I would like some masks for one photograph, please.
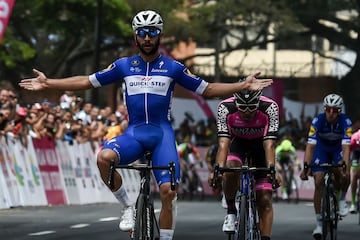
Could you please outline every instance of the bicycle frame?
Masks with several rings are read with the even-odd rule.
[[[339,164],[331,164],[327,163],[321,164],[309,164],[304,163],[304,170],[306,173],[309,168],[318,168],[320,167],[324,169],[324,175],[323,188],[321,200],[321,204],[322,228],[322,238],[323,240],[327,239],[328,233],[331,240],[337,240],[337,225],[340,218],[338,211],[338,203],[337,198],[335,194],[335,190],[333,180],[333,169],[339,167],[343,168],[344,174],[346,171],[346,167],[345,163]]]
[[[273,181],[272,184],[273,188],[276,188],[275,171],[275,167],[271,166],[270,168],[258,167],[251,167],[244,165],[240,167],[234,168],[222,168],[216,163],[214,170],[214,176],[212,184],[213,187],[216,188],[216,183],[217,177],[219,173],[230,172],[235,172],[242,173],[240,179],[239,189],[238,191],[240,195],[240,202],[239,206],[237,210],[235,230],[234,236],[234,240],[242,239],[253,240],[258,240],[261,238],[259,226],[259,218],[256,206],[256,192],[254,189],[254,184],[255,182],[253,172],[261,170],[270,172]],[[231,233],[228,238],[231,239]]]
[[[169,166],[152,166],[151,161],[152,153],[148,150],[145,154],[146,164],[126,165],[115,165],[114,159],[111,161],[109,171],[109,177],[108,184],[112,190],[114,187],[114,173],[116,168],[128,169],[132,169],[136,170],[140,172],[140,187],[139,194],[136,201],[135,210],[135,223],[134,227],[131,232],[130,238],[136,240],[148,240],[159,239],[160,235],[158,222],[155,215],[153,201],[151,194],[150,184],[151,178],[151,170],[169,170],[171,175],[171,190],[175,191],[175,162],[170,162]],[[156,231],[156,234],[153,232]]]

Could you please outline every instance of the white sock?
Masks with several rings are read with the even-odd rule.
[[[170,229],[160,229],[160,239],[158,240],[172,240],[173,238],[174,230]]]
[[[322,219],[321,214],[316,214],[316,222],[317,226],[320,226],[321,228],[322,224]]]
[[[122,186],[115,192],[113,192],[114,195],[118,201],[122,203],[125,207],[131,206],[133,204],[129,197],[128,196],[128,195],[124,187]]]
[[[341,191],[340,194],[340,200],[346,200],[346,196],[347,192],[345,191]]]

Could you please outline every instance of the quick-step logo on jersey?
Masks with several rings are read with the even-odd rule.
[[[125,81],[127,90],[129,96],[138,94],[149,93],[164,96],[166,96],[171,83],[172,79],[166,76],[149,76],[137,75],[133,75],[131,76],[125,77]]]

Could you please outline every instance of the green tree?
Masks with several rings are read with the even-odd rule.
[[[354,64],[352,67],[349,62],[334,58],[334,60],[338,61],[348,66],[350,70],[346,75],[339,80],[339,88],[338,90],[344,98],[347,113],[353,121],[360,120],[360,106],[359,108],[360,96],[359,92],[360,86],[360,82],[359,78],[360,74],[360,18],[359,16],[360,0],[333,0],[323,1],[319,0],[295,1],[288,0],[288,5],[297,17],[298,21],[306,28],[301,34],[312,34],[327,39],[334,46],[353,51],[356,55],[356,59]],[[324,57],[330,57],[324,55],[321,51],[317,53]]]
[[[316,53],[325,58],[331,58],[349,67],[350,71],[339,81],[339,86],[337,90],[344,98],[346,105],[346,111],[353,121],[360,120],[360,109],[358,105],[360,98],[358,91],[360,87],[360,60],[359,56],[360,46],[360,23],[359,12],[360,0],[259,0],[255,1],[239,0],[226,0],[216,1],[198,0],[197,9],[193,7],[185,10],[189,15],[189,26],[194,29],[192,36],[199,45],[213,47],[217,50],[211,54],[226,53],[238,49],[250,49],[255,46],[260,47],[271,41],[280,45],[284,43],[296,45],[300,44],[306,46],[303,41],[307,41],[307,50],[312,51],[310,39],[312,35],[319,39],[327,39],[333,48],[352,50],[357,56],[354,65],[333,56],[327,56],[319,49]],[[221,67],[217,58],[216,73],[221,74]],[[225,41],[229,37],[239,40],[230,42]],[[219,39],[223,44],[220,48]]]
[[[93,68],[94,64],[95,42],[96,38],[95,33],[95,22],[97,19],[98,2],[102,2],[102,7],[101,23],[102,28],[101,51],[111,50],[115,53],[119,54],[119,49],[125,46],[131,45],[131,37],[132,33],[129,23],[132,16],[130,7],[125,0],[103,0],[99,1],[89,0],[36,0],[32,1],[17,1],[14,6],[13,12],[4,38],[0,45],[0,78],[17,80],[27,75],[31,75],[31,69],[36,68],[40,69],[52,76],[63,76],[75,73],[84,73],[86,69]]]

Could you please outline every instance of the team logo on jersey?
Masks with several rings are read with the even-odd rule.
[[[309,136],[314,136],[316,132],[316,130],[314,126],[311,126],[309,130]]]
[[[352,127],[350,127],[346,129],[345,133],[347,137],[351,137],[352,135]]]
[[[159,64],[159,69],[161,69],[164,64],[164,61],[161,61]]]
[[[114,68],[115,66],[115,64],[113,63],[111,64],[106,68],[100,71],[100,73],[103,73],[108,71]]]
[[[184,71],[185,74],[193,78],[198,79],[200,78],[192,73],[191,72],[188,68],[185,68]]]
[[[139,60],[135,60],[137,59],[133,60],[132,60],[131,64],[134,66],[138,66],[140,64]]]

